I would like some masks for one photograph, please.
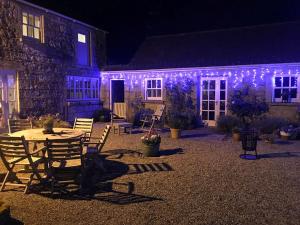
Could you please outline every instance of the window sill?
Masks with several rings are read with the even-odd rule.
[[[146,103],[154,103],[159,104],[163,104],[166,102],[163,100],[144,100],[141,102]]]
[[[270,106],[286,106],[291,107],[300,106],[300,102],[293,102],[287,103],[277,102],[274,102],[270,103]]]

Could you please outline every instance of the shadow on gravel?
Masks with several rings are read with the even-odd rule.
[[[300,157],[300,152],[285,152],[281,153],[274,153],[260,154],[258,155],[258,159],[263,158],[285,158],[296,157]]]
[[[160,150],[159,152],[160,156],[166,156],[178,154],[184,154],[183,151],[183,149],[181,148],[174,148],[176,149],[172,149]]]
[[[277,140],[276,139],[275,144],[282,145],[289,145],[294,144],[292,142],[283,140]]]
[[[137,157],[141,157],[142,155],[143,154],[139,152],[134,150],[126,149],[112,149],[114,150],[110,150],[103,153],[108,155],[106,156],[113,156],[113,159],[120,159],[125,155],[127,155]]]
[[[169,164],[165,163],[150,163],[148,164],[127,164],[129,168],[127,174],[138,174],[148,172],[163,172],[174,171],[172,167]]]
[[[181,139],[194,138],[205,137],[210,135],[212,134],[204,133],[199,134],[201,133],[196,133],[194,134],[185,134],[181,136]]]

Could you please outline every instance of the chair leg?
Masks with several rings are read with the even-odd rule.
[[[1,192],[4,190],[5,186],[6,183],[9,176],[10,176],[10,172],[9,170],[6,174],[1,186],[0,191]]]
[[[29,180],[26,184],[24,192],[24,194],[27,194],[28,192],[28,190],[32,182],[34,175],[35,174],[31,174],[29,178]]]

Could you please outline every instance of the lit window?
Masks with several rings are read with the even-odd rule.
[[[67,99],[72,100],[94,100],[99,99],[99,79],[95,78],[82,77],[74,76],[68,76],[67,79]]]
[[[162,79],[160,78],[153,78],[149,79],[146,79],[145,82],[145,96],[146,100],[162,100]]]
[[[85,43],[86,43],[86,35],[78,33],[78,42]]]
[[[24,11],[22,15],[23,21],[22,29],[23,31],[23,36],[25,36],[41,40],[41,18],[40,16],[36,16],[25,12]]]
[[[299,81],[295,75],[284,75],[282,76],[276,76],[275,75],[273,83],[274,82],[273,98],[275,102],[299,102],[298,84]]]

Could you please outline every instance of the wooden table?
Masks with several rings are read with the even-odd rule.
[[[118,132],[119,136],[121,132],[121,128],[124,128],[124,132],[126,132],[127,127],[128,128],[131,135],[132,129],[133,124],[131,123],[125,122],[121,122],[119,123],[113,123],[113,130],[115,135],[115,131],[118,130]]]
[[[29,129],[16,132],[10,134],[10,136],[15,137],[19,137],[24,136],[27,141],[43,142],[47,139],[51,140],[64,139],[76,138],[81,137],[85,135],[85,132],[80,130],[76,130],[68,128],[53,128],[54,132],[54,134],[45,134],[42,132],[43,130],[42,128],[38,128],[36,129]]]

